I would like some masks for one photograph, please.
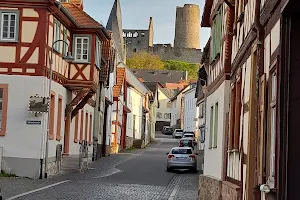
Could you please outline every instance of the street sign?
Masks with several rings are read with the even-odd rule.
[[[26,124],[31,125],[41,125],[41,121],[29,120],[28,121],[27,119]]]

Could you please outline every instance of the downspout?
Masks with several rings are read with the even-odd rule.
[[[256,29],[257,37],[256,41],[257,49],[256,70],[256,98],[257,106],[255,124],[255,141],[256,145],[259,141],[258,139],[259,137],[258,132],[259,134],[259,125],[260,107],[259,96],[260,82],[260,78],[264,71],[263,65],[264,61],[264,28],[260,22],[260,16],[261,0],[256,0],[254,28]],[[254,178],[255,189],[253,190],[255,199],[261,199],[260,190],[259,191],[258,172],[259,168],[258,167],[258,159],[260,158],[258,148],[255,148],[256,153],[255,154],[255,180]]]

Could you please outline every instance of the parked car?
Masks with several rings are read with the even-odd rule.
[[[175,138],[184,136],[183,135],[183,129],[175,129],[173,133],[173,137]]]
[[[194,149],[194,144],[193,139],[189,138],[184,138],[180,139],[179,143],[179,147],[192,147],[190,148]]]
[[[188,169],[194,171],[192,172],[197,172],[197,159],[196,155],[191,147],[173,147],[167,154],[167,165],[166,163],[167,172],[171,172],[174,169]]]
[[[164,126],[162,132],[162,133],[167,135],[168,134],[172,134],[173,132],[173,128],[169,126]]]
[[[198,143],[196,141],[194,132],[184,132],[182,138],[189,138],[193,140],[193,144],[194,146]]]

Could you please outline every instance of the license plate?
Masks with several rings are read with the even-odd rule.
[[[181,160],[186,159],[183,157],[180,157],[176,159]]]

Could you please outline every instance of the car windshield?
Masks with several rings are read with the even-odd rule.
[[[171,153],[174,154],[192,154],[192,150],[190,149],[173,149]]]

